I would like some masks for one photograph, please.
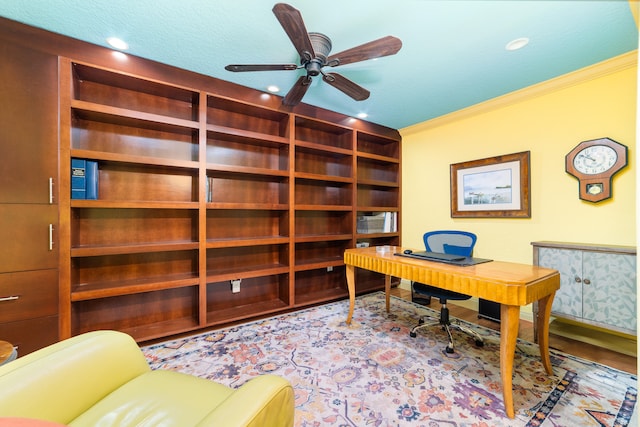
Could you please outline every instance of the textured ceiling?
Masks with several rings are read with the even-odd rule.
[[[403,46],[398,55],[332,68],[372,92],[369,99],[358,103],[316,77],[302,102],[350,115],[367,112],[369,121],[399,129],[428,120],[637,49],[638,33],[628,2],[623,0],[520,1],[352,0],[326,0],[318,1],[288,0],[289,4],[301,11],[307,30],[325,33],[332,39],[335,53],[387,35],[394,35],[402,40]],[[243,73],[227,72],[223,66],[232,63],[298,63],[297,53],[271,10],[275,0],[0,0],[0,16],[103,46],[107,37],[118,36],[129,43],[129,53],[264,91],[270,83],[279,86],[283,97],[303,71],[278,71]],[[519,51],[506,51],[505,46],[510,40],[527,36],[531,43]]]

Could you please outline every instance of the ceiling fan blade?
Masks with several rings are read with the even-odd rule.
[[[366,43],[330,56],[327,60],[328,65],[335,66],[341,65],[377,58],[396,54],[402,46],[401,40],[392,36],[388,36]],[[337,64],[331,64],[332,61],[337,61]]]
[[[300,12],[296,9],[289,5],[284,3],[278,3],[273,8],[273,12],[298,52],[302,61],[305,62],[313,59],[315,55],[313,47]]]
[[[225,69],[229,71],[236,72],[261,71],[268,71],[291,70],[295,70],[299,67],[294,64],[248,64],[244,65],[236,64],[226,65]]]
[[[301,101],[309,87],[312,81],[312,78],[308,76],[301,76],[283,99],[283,104],[290,106],[295,106]]]
[[[336,73],[327,73],[323,75],[323,80],[334,87],[346,94],[357,101],[361,101],[366,99],[370,96],[370,92],[366,89],[360,86],[352,81],[341,75]]]

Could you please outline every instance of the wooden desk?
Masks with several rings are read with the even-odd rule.
[[[402,253],[405,248],[395,247],[370,247],[345,250],[344,257],[350,303],[347,324],[351,323],[355,302],[355,267],[385,274],[386,310],[390,310],[390,291],[391,277],[398,277],[427,284],[500,303],[501,311],[500,364],[505,411],[508,417],[514,418],[512,382],[513,363],[519,327],[520,307],[538,301],[538,314],[535,320],[537,328],[537,336],[543,366],[549,375],[553,375],[548,348],[549,318],[554,295],[560,284],[560,274],[555,270],[529,265],[496,261],[463,267],[393,255],[397,252]]]

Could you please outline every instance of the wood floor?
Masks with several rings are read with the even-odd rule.
[[[637,358],[632,356],[619,353],[613,350],[578,341],[551,333],[549,336],[549,343],[550,347],[585,359],[590,360],[631,373],[637,374]],[[484,319],[478,318],[476,311],[451,304],[448,304],[451,316],[489,328],[499,330],[501,325],[496,322]],[[520,320],[519,337],[532,342],[534,341],[533,324],[524,320]],[[411,300],[411,293],[409,290],[400,288],[392,288],[391,294],[407,300]],[[440,310],[440,305],[437,300],[432,300],[430,307],[435,310]]]

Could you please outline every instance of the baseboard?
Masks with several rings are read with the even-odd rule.
[[[567,322],[557,319],[552,319],[550,326],[550,333],[616,351],[637,358],[638,348],[637,340],[630,337],[620,336],[620,334],[608,333],[605,331]],[[451,301],[449,304],[460,306],[478,312],[478,298],[472,298],[468,300],[458,301]],[[531,310],[531,306],[526,306],[521,311],[520,316],[521,320],[533,322],[533,314]],[[403,279],[400,283],[398,287],[406,290],[411,291],[411,286],[410,282]]]
[[[551,321],[549,329],[550,333],[597,346],[605,348],[637,358],[637,340],[630,337],[625,337],[618,334],[608,333],[602,330],[563,321],[559,319],[555,319]]]

